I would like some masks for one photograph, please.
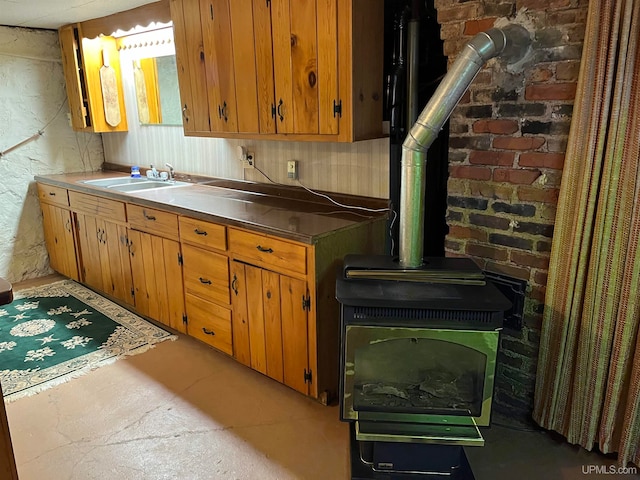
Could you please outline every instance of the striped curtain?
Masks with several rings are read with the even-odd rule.
[[[640,9],[640,0],[591,0],[577,92],[558,205],[546,297],[535,394],[534,418],[542,427],[560,432],[571,442],[590,450],[597,446],[603,453],[618,452],[619,464],[640,463],[640,250]]]

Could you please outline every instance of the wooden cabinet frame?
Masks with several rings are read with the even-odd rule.
[[[301,2],[290,0],[171,0],[171,15],[173,20],[180,88],[184,111],[184,127],[186,135],[287,140],[348,142],[382,137],[383,0],[318,0]]]

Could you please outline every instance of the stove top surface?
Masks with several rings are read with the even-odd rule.
[[[347,255],[344,259],[344,268],[338,276],[336,286],[336,297],[341,304],[355,306],[368,306],[492,311],[504,311],[510,308],[511,304],[491,282],[485,280],[482,271],[470,258],[426,258],[424,265],[416,269],[403,269],[394,258],[389,256]]]

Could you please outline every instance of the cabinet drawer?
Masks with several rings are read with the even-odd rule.
[[[69,202],[66,188],[57,187],[38,183],[37,186],[39,199],[41,202],[61,206],[69,206]]]
[[[179,217],[180,234],[180,238],[182,242],[193,244],[205,248],[221,250],[226,251],[226,227],[222,225],[186,217]]]
[[[155,209],[131,204],[127,204],[127,215],[129,222],[131,228],[178,241],[179,240],[178,227],[178,216],[176,214]]]
[[[306,274],[306,249],[304,246],[285,241],[272,238],[265,235],[242,231],[230,228],[228,232],[229,236],[229,250],[249,260],[256,260],[268,268],[272,267],[278,270],[284,269],[290,271]]]
[[[69,191],[69,204],[73,210],[89,214],[88,215],[105,217],[112,221],[125,222],[126,220],[125,207],[123,202],[109,199],[102,197],[81,193],[73,191]]]
[[[218,254],[188,245],[183,245],[183,271],[184,283],[186,292],[206,300],[228,305],[230,303],[229,288],[229,273],[228,260],[226,256]]]
[[[225,308],[210,302],[201,299],[187,293],[186,298],[186,307],[188,320],[187,331],[189,335],[202,341],[229,355],[233,355],[231,313],[230,309]]]

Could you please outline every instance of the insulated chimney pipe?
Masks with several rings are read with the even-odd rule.
[[[408,134],[402,146],[401,171],[399,243],[400,266],[406,268],[419,268],[423,262],[424,216],[425,204],[426,152],[437,137],[443,126],[477,74],[487,61],[497,56],[503,56],[508,63],[514,63],[522,59],[528,51],[531,42],[529,32],[520,25],[513,24],[502,28],[492,28],[473,37],[465,46],[425,107]]]

